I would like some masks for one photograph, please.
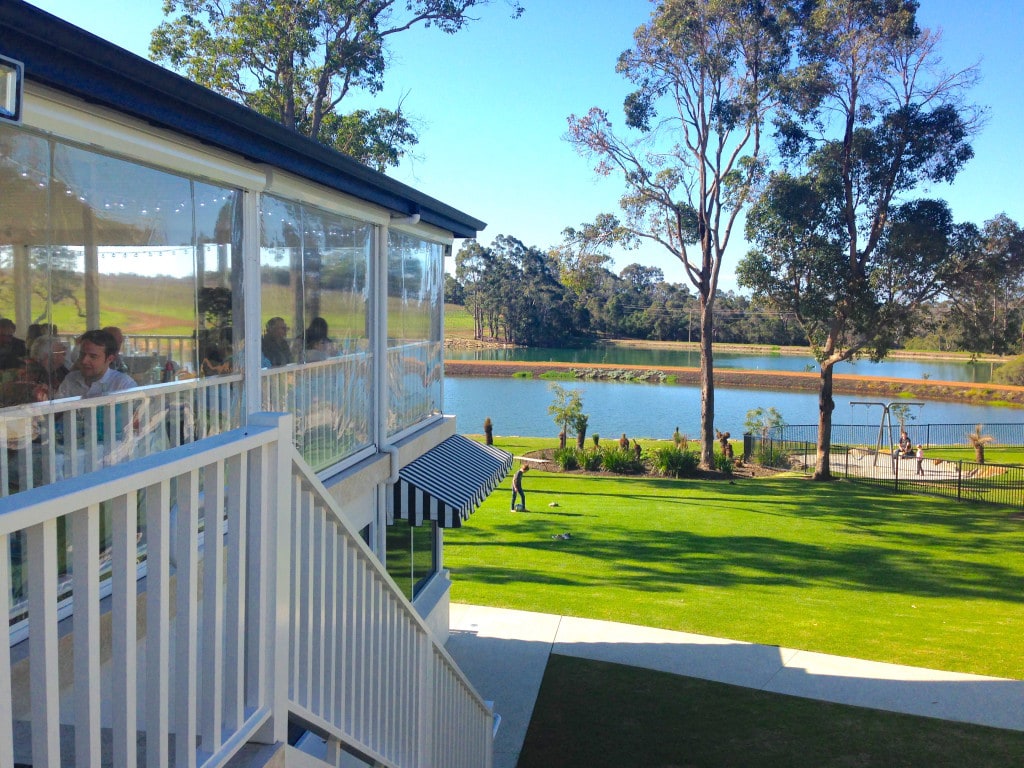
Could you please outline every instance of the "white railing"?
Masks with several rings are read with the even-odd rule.
[[[334,755],[345,745],[387,767],[488,768],[492,765],[492,714],[404,596],[291,444],[292,416],[257,413],[247,427],[0,499],[0,553],[8,552],[13,540],[24,541],[20,560],[0,556],[0,612],[9,611],[16,570],[27,595],[27,640],[12,647],[0,642],[0,765],[59,766],[61,722],[72,725],[77,765],[136,765],[136,749],[144,750],[146,765],[222,766],[246,741],[283,742],[290,713],[325,737]],[[58,534],[63,521],[70,561],[62,591]],[[31,723],[31,747],[15,740],[13,723]],[[101,755],[101,731],[111,728],[111,755]],[[61,623],[62,608],[74,618],[68,633]],[[110,613],[100,604],[106,594]]]
[[[290,416],[264,417],[261,424],[22,493],[0,501],[0,552],[7,552],[11,538],[25,534],[24,568],[28,597],[28,640],[17,646],[0,645],[0,766],[29,761],[34,766],[60,766],[62,721],[73,726],[76,765],[101,765],[101,730],[111,728],[111,754],[102,757],[116,765],[134,766],[139,745],[143,745],[146,765],[222,766],[247,740],[281,741],[286,733],[285,679],[279,672],[287,655],[286,612],[287,545],[286,515],[277,512],[289,502],[287,477],[293,455]],[[63,637],[58,617],[58,518],[69,519],[67,538],[72,552],[73,631]],[[8,611],[13,569],[7,557],[0,557],[0,615]],[[139,535],[145,531],[145,602],[138,601]],[[111,582],[109,620],[101,621],[101,581],[106,574]],[[15,742],[12,721],[31,723],[31,746]],[[109,525],[110,545],[101,548],[101,526]]]
[[[289,669],[290,710],[335,742],[344,742],[385,766],[432,766],[436,768],[488,768],[492,763],[492,713],[389,576],[383,566],[340,513],[336,503],[305,465],[295,464],[292,497],[296,502],[291,523],[291,663]]]
[[[4,408],[0,415],[0,497],[80,475],[106,465],[143,456],[239,427],[242,415],[242,375],[236,374],[194,379],[137,388],[94,398],[69,398]]]
[[[443,370],[443,346],[441,342],[424,341],[409,343],[387,349],[388,392],[389,396],[387,419],[388,435],[394,435],[430,416],[441,412],[441,386]]]
[[[320,361],[265,369],[261,372],[262,398],[261,409],[270,412],[287,412],[295,414],[295,445],[308,464],[318,471],[332,465],[372,444],[371,429],[373,422],[372,393],[372,355],[368,353],[353,353]]]

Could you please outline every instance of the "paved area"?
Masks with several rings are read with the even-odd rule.
[[[1024,731],[1024,681],[977,676],[867,661],[624,624],[460,604],[451,605],[449,651],[484,698],[495,702],[495,711],[502,717],[495,743],[495,768],[515,768],[549,655],[554,653],[641,667],[783,694],[891,711]]]

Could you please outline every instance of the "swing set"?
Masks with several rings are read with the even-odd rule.
[[[877,466],[878,456],[882,449],[884,435],[888,434],[888,445],[890,453],[895,456],[893,437],[892,418],[891,414],[893,410],[901,412],[904,407],[915,406],[922,409],[925,404],[921,402],[904,402],[850,401],[852,414],[856,406],[865,406],[865,427],[870,426],[868,419],[871,407],[880,407],[882,411],[879,423],[874,455],[873,466]],[[851,423],[855,422],[851,414]],[[903,426],[902,418],[899,425]]]

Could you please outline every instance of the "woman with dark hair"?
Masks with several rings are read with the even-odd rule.
[[[328,324],[324,318],[317,316],[312,319],[304,334],[305,342],[305,361],[310,362],[324,360],[333,353],[331,340],[328,334]]]

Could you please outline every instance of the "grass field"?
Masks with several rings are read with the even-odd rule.
[[[1024,619],[1024,523],[1007,511],[918,496],[900,495],[853,482],[817,483],[794,477],[700,481],[534,472],[527,475],[528,513],[509,513],[509,479],[479,509],[466,527],[445,533],[445,561],[453,576],[452,597],[455,601],[617,621],[855,657],[971,673],[1024,678],[1024,657],[1018,651]],[[517,455],[553,444],[551,440],[510,438],[496,443]],[[551,538],[566,531],[572,534],[569,540]]]
[[[600,768],[604,766],[634,766],[674,768],[850,768],[854,766],[883,766],[887,768],[1001,768],[1024,764],[1024,733],[1000,730],[777,695],[711,682],[629,667],[554,655],[548,665],[517,768]]]

